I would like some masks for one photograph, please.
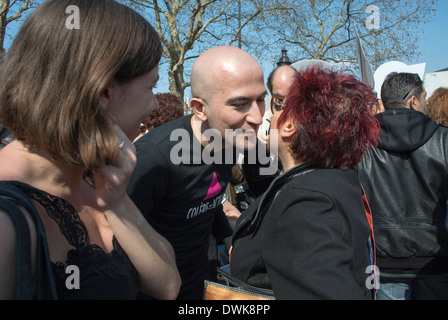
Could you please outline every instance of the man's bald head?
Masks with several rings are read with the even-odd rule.
[[[223,89],[228,83],[239,76],[237,75],[249,72],[255,75],[258,73],[263,79],[263,72],[261,67],[254,57],[245,51],[235,47],[229,46],[222,46],[209,49],[198,57],[193,66],[191,74],[191,88],[193,97],[201,98],[205,100],[210,99],[215,93]]]
[[[287,65],[283,65],[275,69],[269,76],[267,81],[267,85],[268,89],[272,96],[278,95],[285,96],[284,91],[287,91],[294,80],[298,73],[293,67]],[[281,93],[278,92],[281,91]]]
[[[211,128],[222,136],[223,146],[227,147],[231,144],[241,150],[247,150],[253,148],[256,144],[256,133],[260,124],[262,124],[265,107],[265,98],[267,94],[264,82],[263,70],[257,61],[248,53],[235,47],[225,46],[211,49],[203,53],[194,63],[191,75],[192,98],[189,103],[194,115],[192,119],[192,129],[199,141],[203,144],[202,133]],[[229,136],[229,129],[233,134]]]

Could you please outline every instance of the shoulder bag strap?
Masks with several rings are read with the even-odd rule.
[[[373,277],[374,283],[374,298],[376,298],[377,289],[378,285],[378,277],[376,265],[376,249],[374,233],[373,225],[373,221],[371,209],[368,202],[363,186],[361,184],[362,195],[366,216],[370,229],[370,235],[368,240],[369,256],[369,265],[371,269],[371,273],[373,274],[374,278]]]
[[[21,210],[17,206],[13,200],[8,198],[0,197],[0,210],[9,215],[13,222],[16,232],[17,254],[17,273],[16,277],[17,281],[16,290],[16,299],[21,300],[29,300],[33,299],[33,291],[31,259],[31,241],[28,224]]]
[[[18,260],[18,286],[27,285],[27,290],[32,292],[24,293],[25,288],[17,291],[17,299],[32,299],[33,295],[36,299],[50,300],[57,299],[56,289],[48,248],[44,226],[37,211],[32,203],[25,193],[18,187],[10,183],[0,182],[0,189],[1,201],[4,207],[6,202],[8,206],[1,209],[10,215],[13,220],[22,221],[13,223],[21,228],[18,230],[16,226],[17,237],[23,236],[23,232],[27,233],[24,239],[18,240],[17,244]],[[36,292],[34,296],[33,290],[32,280],[25,279],[28,275],[32,277],[29,228],[23,213],[17,206],[23,206],[30,214],[35,225],[37,234],[36,271]],[[19,268],[24,268],[24,272]]]

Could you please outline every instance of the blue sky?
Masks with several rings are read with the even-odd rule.
[[[448,68],[448,39],[447,35],[448,29],[448,1],[444,0],[439,0],[438,5],[437,14],[434,20],[431,22],[422,26],[424,33],[420,35],[419,48],[423,55],[413,61],[403,61],[404,63],[411,64],[422,63],[426,62],[426,72],[428,73],[438,71],[442,69]]]
[[[435,18],[429,23],[420,25],[423,32],[419,35],[419,40],[417,44],[421,53],[420,56],[412,60],[403,60],[403,62],[409,65],[413,64],[426,63],[426,73],[432,73],[443,69],[448,68],[448,38],[447,34],[448,30],[448,0],[439,0]],[[261,63],[264,70],[266,78],[274,67],[271,62],[263,62]],[[162,80],[159,87],[159,92],[164,92],[168,90],[168,80]],[[185,92],[188,97],[189,89]],[[279,59],[281,54],[279,50]]]
[[[439,0],[436,16],[432,22],[422,25],[421,27],[423,31],[419,36],[420,40],[417,44],[422,55],[411,61],[401,61],[407,64],[427,63],[426,68],[426,73],[434,72],[443,69],[448,68],[448,38],[446,34],[448,31],[448,0]],[[158,92],[164,92],[168,91],[168,80],[164,78],[164,74],[161,74],[161,80],[158,87]],[[10,36],[14,36],[20,23],[13,23],[8,26],[7,32]],[[270,72],[274,66],[270,63],[261,62],[266,74]],[[5,44],[5,48],[8,48],[12,39],[8,35]],[[190,92],[186,92],[187,96]]]

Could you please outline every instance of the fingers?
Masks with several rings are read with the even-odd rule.
[[[104,164],[102,165],[94,171],[97,202],[100,207],[105,208],[110,208],[115,206],[121,202],[126,196],[126,186],[134,170],[137,161],[136,154],[136,148],[119,126],[115,125],[114,126],[119,143],[119,155],[115,163],[108,165]]]
[[[137,159],[136,156],[136,151],[135,147],[132,142],[128,139],[126,135],[118,125],[114,125],[114,129],[117,135],[118,141],[120,141],[118,146],[120,150],[119,154],[117,158],[114,163],[108,165],[104,164],[100,166],[96,172],[96,176],[102,175],[104,183],[118,185],[127,182],[131,175],[135,167]]]

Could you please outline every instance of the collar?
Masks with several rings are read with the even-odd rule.
[[[316,166],[304,163],[294,167],[275,179],[270,185],[266,191],[262,196],[257,208],[255,214],[251,220],[252,221],[249,228],[256,224],[258,227],[259,221],[264,215],[265,211],[264,204],[269,202],[271,203],[273,202],[281,189],[281,188],[298,177],[306,174],[319,168]],[[266,207],[270,208],[270,205]]]

